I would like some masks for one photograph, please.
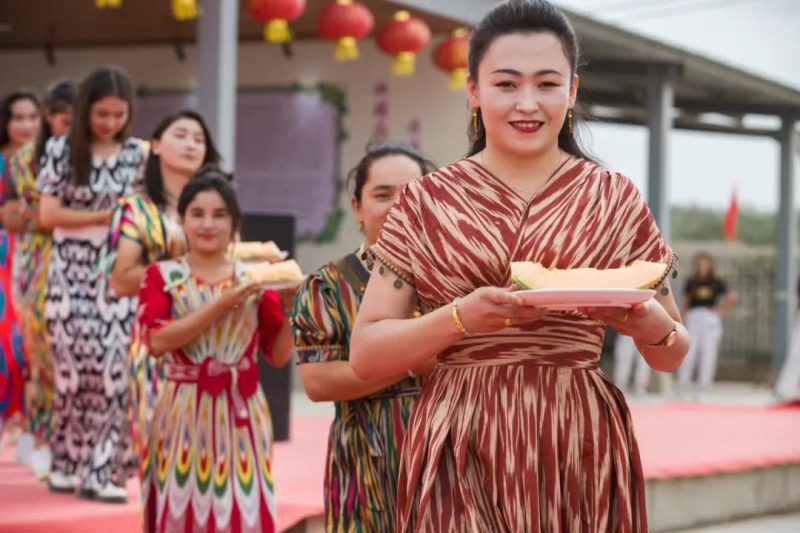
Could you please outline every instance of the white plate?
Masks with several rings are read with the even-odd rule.
[[[520,290],[515,293],[523,298],[526,304],[551,309],[575,309],[579,307],[631,307],[636,304],[645,302],[655,296],[655,291],[647,289],[541,289],[537,290]]]

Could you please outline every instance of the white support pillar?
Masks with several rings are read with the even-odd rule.
[[[198,104],[199,110],[208,123],[219,151],[223,159],[223,165],[226,170],[233,171],[235,164],[235,150],[238,28],[239,0],[204,0],[202,5],[203,13],[198,22],[198,51],[197,62]]]
[[[647,108],[647,116],[649,133],[647,201],[656,221],[660,231],[667,241],[670,236],[669,203],[667,196],[667,163],[669,152],[669,141],[672,125],[674,102],[674,92],[673,83],[675,76],[675,67],[667,65],[651,65],[648,77]]]
[[[796,135],[794,130],[798,117],[790,115],[782,117],[782,127],[779,134],[780,152],[780,173],[778,231],[778,249],[776,269],[775,304],[773,322],[774,326],[773,369],[778,371],[785,360],[788,352],[794,314],[797,303],[796,295],[798,279],[796,262],[797,242],[797,215],[794,203],[794,173],[796,144]]]
[[[647,106],[647,117],[649,133],[648,156],[647,203],[665,240],[670,239],[670,227],[669,204],[667,194],[667,163],[669,152],[669,141],[672,125],[674,102],[674,90],[673,83],[676,71],[674,66],[660,65],[651,65],[648,75]],[[672,387],[671,374],[657,373],[658,390],[663,394],[670,394]]]

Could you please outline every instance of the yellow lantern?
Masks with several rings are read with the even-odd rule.
[[[199,9],[196,0],[172,0],[172,9],[174,18],[178,21],[190,21],[196,19],[199,15]]]

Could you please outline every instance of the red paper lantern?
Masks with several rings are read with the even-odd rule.
[[[378,47],[386,53],[396,57],[393,67],[394,74],[400,76],[408,76],[414,73],[416,54],[430,42],[431,32],[426,23],[420,19],[413,17],[406,11],[397,11],[392,20],[383,25],[378,32],[376,39]]]
[[[440,44],[434,51],[434,62],[437,67],[446,72],[450,73],[449,87],[454,90],[465,89],[468,70],[469,42],[469,36],[465,29],[461,28],[454,31],[451,36]]]
[[[248,0],[248,12],[255,20],[265,23],[264,38],[269,43],[285,43],[291,41],[291,32],[289,28],[289,23],[297,19],[306,11],[306,0]]]
[[[364,38],[372,31],[374,24],[374,19],[371,13],[365,6],[352,0],[338,0],[325,6],[318,17],[318,33],[322,38],[336,42],[334,54],[337,61],[349,61],[358,59],[359,55],[357,41]]]

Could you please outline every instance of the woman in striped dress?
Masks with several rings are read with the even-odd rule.
[[[650,212],[631,180],[604,170],[583,155],[573,134],[572,109],[576,101],[578,54],[576,36],[561,11],[543,0],[510,0],[492,9],[471,36],[469,100],[475,112],[471,126],[474,143],[469,157],[409,184],[393,208],[372,251],[386,270],[370,279],[351,340],[351,363],[357,376],[372,380],[396,374],[438,356],[437,364],[415,406],[404,443],[398,491],[398,531],[604,532],[627,533],[647,531],[643,473],[625,397],[598,368],[606,325],[634,338],[641,354],[655,370],[675,370],[690,346],[665,277],[655,298],[631,310],[619,308],[554,311],[526,306],[510,285],[510,262],[527,260],[562,269],[575,267],[616,268],[639,259],[672,264],[672,253],[662,239]],[[427,314],[417,320],[407,320],[414,295],[421,300]]]
[[[402,372],[376,380],[362,381],[355,376],[348,363],[349,341],[353,325],[370,273],[363,247],[359,250],[324,266],[308,278],[296,296],[293,318],[293,327],[301,380],[308,395],[314,402],[331,401],[335,403],[336,412],[329,436],[325,482],[325,526],[328,533],[395,532],[395,506],[399,453],[412,408],[421,389],[422,377]],[[382,225],[393,203],[406,184],[431,170],[433,166],[410,148],[400,145],[383,145],[372,148],[349,176],[355,185],[352,202],[358,224],[365,236],[365,247],[376,243]]]
[[[189,252],[180,258],[149,265],[139,295],[138,322],[150,356],[165,358],[165,380],[158,394],[147,449],[151,465],[142,483],[149,485],[145,507],[145,532],[190,532],[277,533],[276,508],[271,464],[272,428],[268,405],[260,387],[256,354],[260,352],[275,366],[285,366],[292,353],[291,331],[278,295],[256,283],[249,282],[244,264],[231,260],[228,249],[241,223],[241,214],[233,187],[219,170],[203,169],[184,187],[176,207],[189,244]]]

